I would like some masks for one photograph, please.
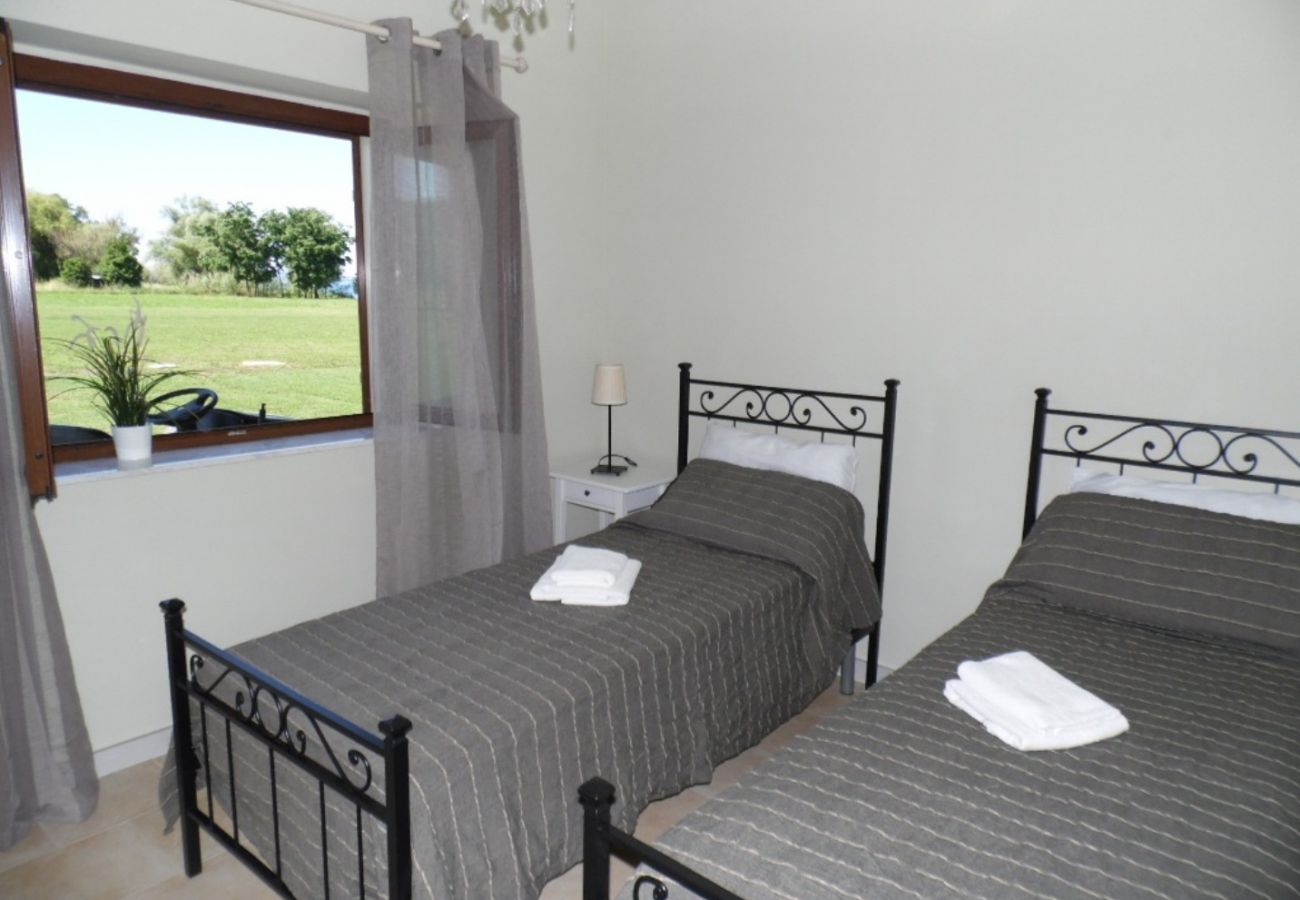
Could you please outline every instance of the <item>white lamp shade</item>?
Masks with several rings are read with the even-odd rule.
[[[592,396],[592,404],[610,406],[627,404],[627,396],[624,369],[622,364],[598,364],[595,368]]]

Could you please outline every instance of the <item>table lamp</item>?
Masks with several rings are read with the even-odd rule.
[[[637,464],[622,454],[614,454],[612,450],[612,410],[614,406],[627,404],[627,394],[623,364],[603,364],[596,365],[593,384],[592,401],[594,405],[607,406],[607,453],[598,460],[598,465],[591,470],[591,474],[620,475],[629,467],[614,464],[615,459],[621,459],[632,465]]]

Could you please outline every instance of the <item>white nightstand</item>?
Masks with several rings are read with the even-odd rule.
[[[649,506],[663,493],[667,486],[676,476],[675,468],[670,465],[652,462],[630,468],[620,476],[590,474],[593,461],[557,466],[551,473],[553,497],[553,538],[556,543],[567,541],[567,507],[571,504],[597,510],[601,528],[631,513]]]

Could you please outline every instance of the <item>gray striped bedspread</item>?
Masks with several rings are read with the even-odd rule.
[[[1300,898],[1300,657],[1285,649],[1222,634],[1259,622],[1284,623],[1300,586],[1300,528],[1239,521],[1134,501],[1082,496],[1051,506],[1007,573],[973,614],[876,687],[794,740],[733,787],[684,819],[657,843],[661,848],[746,898],[792,900],[827,898],[1034,898],[1105,900],[1112,898]],[[944,699],[941,688],[960,662],[1023,648],[1125,712],[1131,729],[1118,738],[1066,751],[1026,753],[1007,747]],[[1115,610],[1135,603],[1163,623],[1137,622],[1084,608],[1099,596]],[[1180,589],[1196,614],[1170,628]],[[1273,582],[1264,611],[1256,609],[1261,581]]]
[[[644,804],[710,778],[714,766],[752,745],[804,707],[832,679],[853,628],[866,627],[878,616],[879,602],[863,545],[861,505],[849,493],[788,476],[696,461],[653,508],[582,541],[620,551],[644,562],[629,605],[621,608],[585,608],[529,601],[528,589],[560,552],[557,548],[311,621],[233,648],[235,654],[363,727],[399,711],[412,720],[411,791],[415,896],[443,898],[529,898],[581,858],[581,816],[575,797],[579,784],[598,773],[614,782],[625,801],[621,822],[629,827]],[[281,765],[278,784],[284,876],[298,897],[324,896],[316,787]],[[267,861],[273,859],[266,750],[234,740],[241,838]],[[357,896],[356,825],[352,806],[328,800],[330,896]],[[384,871],[382,827],[364,818],[366,896],[380,896]],[[209,727],[211,775],[218,809],[228,811],[224,734]]]

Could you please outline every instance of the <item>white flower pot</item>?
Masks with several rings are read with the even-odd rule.
[[[151,461],[152,443],[152,429],[151,425],[131,426],[115,426],[111,429],[117,459],[121,468],[137,468],[149,465]]]

